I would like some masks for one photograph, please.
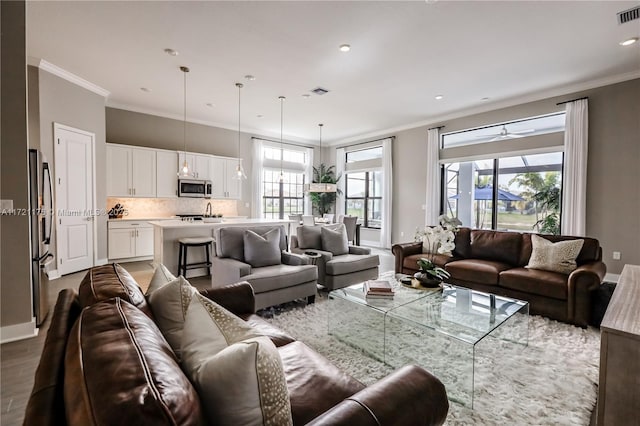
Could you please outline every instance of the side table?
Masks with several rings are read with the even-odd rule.
[[[317,260],[321,257],[321,254],[317,252],[309,250],[307,251],[305,251],[304,254],[309,260],[311,265],[315,265],[317,264]]]

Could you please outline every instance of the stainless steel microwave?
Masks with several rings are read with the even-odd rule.
[[[212,182],[208,180],[184,179],[178,179],[178,193],[179,197],[204,198],[211,198],[212,190]]]

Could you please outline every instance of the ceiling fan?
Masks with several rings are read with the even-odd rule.
[[[531,133],[535,131],[535,129],[530,129],[514,132],[509,132],[506,127],[506,125],[503,125],[499,133],[495,134],[481,135],[475,137],[478,138],[492,138],[488,141],[495,141],[503,139],[512,138],[521,138],[525,136],[523,134]]]

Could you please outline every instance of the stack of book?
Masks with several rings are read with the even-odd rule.
[[[392,285],[388,281],[382,280],[369,280],[364,282],[364,291],[367,298],[393,298],[394,292]]]

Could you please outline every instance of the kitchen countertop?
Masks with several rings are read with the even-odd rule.
[[[121,218],[112,218],[107,220],[110,222],[133,221],[157,221],[176,220],[176,218],[174,217],[134,217],[124,216]]]
[[[162,220],[150,221],[149,223],[157,227],[165,229],[176,228],[194,228],[198,227],[207,228],[219,227],[226,224],[229,225],[235,224],[240,225],[250,225],[271,224],[280,223],[285,224],[292,223],[295,221],[275,219],[251,218],[247,219],[241,218],[236,219],[226,218],[223,217],[221,222],[210,222],[198,221],[188,222],[177,219],[169,220]]]

